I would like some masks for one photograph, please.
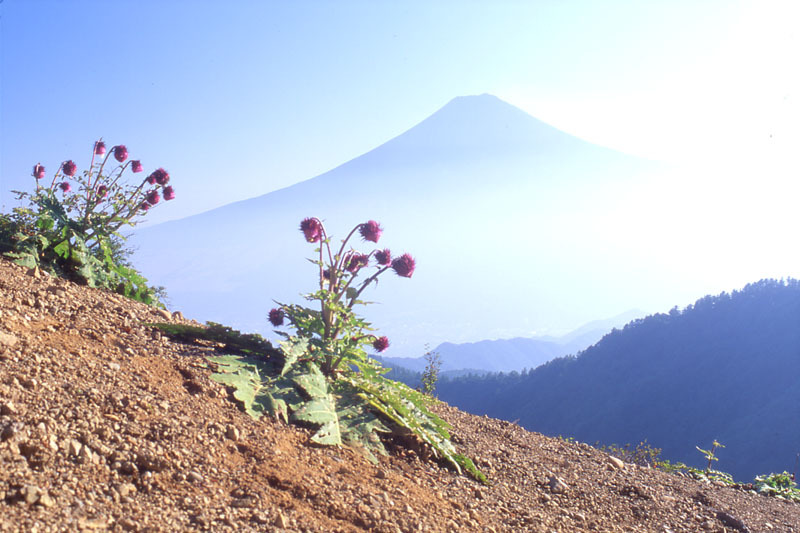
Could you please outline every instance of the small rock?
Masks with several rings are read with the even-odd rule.
[[[55,502],[50,495],[46,492],[42,492],[37,502],[37,504],[48,508],[53,506]]]
[[[20,490],[20,495],[25,503],[32,505],[36,503],[40,498],[42,494],[42,490],[40,488],[33,485],[25,485]]]
[[[278,512],[275,518],[274,523],[275,526],[280,528],[285,529],[288,527],[288,522],[286,518],[283,514],[282,512],[278,511]]]
[[[66,451],[68,455],[77,457],[79,456],[83,447],[82,443],[74,439],[69,439],[66,444]]]
[[[266,524],[270,521],[268,517],[265,513],[261,512],[257,512],[252,515],[251,520],[256,523],[261,524]]]
[[[130,483],[124,483],[116,486],[116,489],[120,496],[120,497],[124,498],[128,497],[137,492],[137,488],[134,484]]]
[[[556,476],[550,476],[548,480],[548,484],[551,492],[555,494],[561,494],[566,493],[569,489],[568,485],[560,478]]]
[[[240,432],[238,428],[230,424],[227,428],[226,433],[226,437],[231,440],[236,441],[238,441],[240,437]]]
[[[168,310],[164,309],[157,309],[157,312],[166,320],[172,320],[172,315]]]
[[[609,455],[608,457],[608,461],[611,466],[618,470],[624,470],[625,465],[623,461],[616,457]]]
[[[132,462],[129,461],[125,461],[120,464],[119,468],[119,472],[125,475],[131,475],[136,474],[138,470]]]
[[[195,471],[190,471],[187,476],[187,480],[190,482],[195,483],[201,483],[204,481],[204,477],[199,473]]]
[[[0,346],[12,347],[15,346],[18,340],[16,336],[8,333],[0,332]]]
[[[12,402],[8,401],[0,405],[0,415],[12,416],[18,414],[18,410]]]
[[[721,521],[724,525],[743,532],[745,533],[749,533],[749,530],[742,521],[733,516],[728,513],[723,511],[719,511],[716,515],[716,518]]]
[[[258,504],[256,498],[247,496],[249,497],[246,497],[234,499],[231,503],[231,506],[235,508],[249,508],[254,507]]]

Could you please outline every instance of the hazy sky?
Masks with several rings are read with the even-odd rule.
[[[267,192],[316,175],[365,152],[415,125],[455,96],[489,92],[572,134],[630,153],[691,163],[694,168],[715,169],[703,187],[726,189],[729,181],[781,188],[781,199],[798,192],[800,41],[800,4],[793,1],[529,2],[388,2],[362,1],[298,2],[174,0],[5,0],[0,3],[0,205],[11,206],[10,189],[31,186],[31,166],[40,161],[51,173],[65,158],[87,166],[93,142],[101,135],[109,145],[126,143],[132,158],[142,159],[146,172],[162,165],[171,173],[178,199],[152,213],[153,221],[179,217]],[[776,169],[783,177],[762,184],[765,168]]]

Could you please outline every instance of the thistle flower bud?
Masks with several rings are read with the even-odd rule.
[[[97,189],[96,193],[97,195],[97,199],[99,200],[103,199],[107,196],[108,192],[108,188],[104,185],[100,185]]]
[[[146,180],[149,184],[153,185],[157,183],[162,186],[166,185],[169,181],[169,175],[163,168],[159,168],[148,176]]]
[[[322,237],[322,226],[318,219],[314,218],[306,218],[301,222],[300,229],[304,234],[306,240],[310,243],[319,242]]]
[[[282,326],[284,322],[284,311],[279,308],[274,308],[269,311],[268,318],[271,324],[276,327]]]
[[[60,182],[59,187],[63,193],[67,193],[71,191],[71,184],[65,181],[61,183]]]
[[[156,205],[160,200],[160,196],[157,190],[152,190],[147,193],[146,198],[146,202],[151,205]]]
[[[106,148],[105,144],[102,140],[95,142],[94,150],[94,154],[97,155],[104,155],[106,152]]]
[[[128,153],[127,148],[123,145],[118,145],[113,148],[113,153],[116,160],[121,163],[125,161],[128,157]]]
[[[366,241],[377,243],[382,233],[382,229],[378,222],[371,220],[367,221],[369,222],[364,223],[359,226],[359,231],[363,239]]]
[[[45,174],[45,167],[37,163],[38,164],[34,165],[32,175],[38,180],[44,178]]]
[[[143,169],[140,160],[132,160],[131,163],[131,167],[133,172],[136,173],[142,172]]]
[[[411,278],[415,269],[415,261],[411,255],[406,253],[392,261],[392,267],[398,276]]]
[[[164,200],[169,201],[174,199],[175,195],[174,190],[172,186],[168,186],[163,189],[163,196]]]
[[[385,335],[374,340],[372,344],[373,348],[378,352],[383,352],[387,350],[390,344],[389,340]]]
[[[156,172],[156,182],[160,185],[165,186],[169,182],[170,178],[169,173],[162,168],[159,168]]]
[[[353,252],[346,261],[345,269],[349,272],[353,273],[357,272],[360,268],[367,265],[369,261],[369,257],[367,255],[356,252]]]
[[[62,166],[62,170],[65,175],[71,177],[75,175],[76,170],[77,166],[72,160],[67,160],[69,161],[64,162]]]
[[[379,250],[375,252],[375,258],[378,264],[382,266],[388,266],[391,262],[391,253],[389,249],[382,249],[384,250]]]

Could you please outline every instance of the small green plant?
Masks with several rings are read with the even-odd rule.
[[[76,162],[68,160],[60,164],[48,186],[40,185],[45,178],[45,166],[34,164],[32,175],[36,185],[35,192],[13,191],[26,205],[14,208],[11,213],[0,215],[0,254],[28,268],[37,269],[94,287],[106,288],[151,305],[161,305],[158,298],[164,289],[149,287],[146,279],[128,263],[129,253],[124,246],[124,238],[118,231],[125,225],[133,226],[151,209],[156,207],[163,195],[164,200],[172,200],[176,195],[169,184],[169,174],[160,167],[137,185],[127,184],[122,176],[129,168],[133,174],[141,172],[144,168],[139,160],[128,160],[128,151],[124,145],[113,146],[107,153],[105,143],[101,140],[94,144],[90,166],[80,174]],[[108,164],[112,155],[118,165]]]
[[[718,448],[724,448],[725,446],[716,440],[712,441],[712,446],[710,450],[705,450],[696,445],[696,449],[704,455],[708,461],[706,472],[711,472],[712,462],[720,460],[716,457],[715,453]]]
[[[792,475],[785,471],[780,474],[772,474],[755,477],[755,487],[758,493],[777,497],[798,502],[800,502],[800,491],[797,487]]]
[[[277,329],[287,324],[295,333],[275,330],[283,339],[279,353],[263,357],[248,355],[226,355],[210,359],[219,370],[211,377],[233,388],[235,397],[243,403],[246,411],[255,418],[268,414],[281,420],[309,427],[313,430],[311,441],[320,445],[348,444],[361,448],[369,459],[376,460],[375,454],[386,454],[385,441],[418,446],[423,455],[430,455],[448,464],[459,472],[463,470],[484,483],[486,479],[469,458],[458,453],[451,441],[448,424],[429,410],[430,398],[401,383],[384,378],[387,369],[367,353],[367,347],[381,353],[389,347],[389,338],[373,334],[371,325],[354,312],[354,306],[368,304],[360,298],[363,292],[389,270],[404,278],[412,278],[416,265],[414,258],[407,253],[393,259],[389,249],[377,249],[365,254],[347,246],[357,232],[367,242],[377,243],[383,231],[376,221],[368,221],[353,228],[335,252],[321,220],[307,217],[299,226],[308,242],[319,244],[312,261],[316,266],[319,290],[305,296],[317,308],[311,308],[294,304],[281,304],[269,311],[268,319]]]
[[[424,394],[431,396],[434,394],[442,363],[440,354],[436,351],[430,350],[428,345],[426,345],[426,352],[424,356],[427,364],[421,376],[421,387]]]

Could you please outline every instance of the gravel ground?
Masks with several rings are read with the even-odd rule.
[[[400,449],[374,466],[354,450],[310,446],[308,432],[269,420],[254,421],[240,411],[225,388],[210,380],[204,359],[215,347],[173,343],[146,323],[169,321],[191,323],[116,295],[34,273],[4,260],[0,262],[0,531],[191,531],[416,532],[420,531],[541,532],[800,532],[800,505],[622,463],[589,446],[546,437],[505,421],[473,416],[440,403],[434,409],[453,425],[454,442],[491,478],[488,487],[421,459],[412,451]]]

